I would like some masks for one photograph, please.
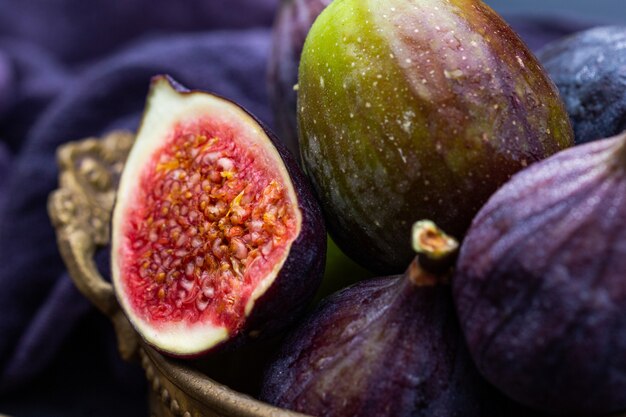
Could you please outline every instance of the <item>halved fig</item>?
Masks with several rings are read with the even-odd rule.
[[[195,357],[241,335],[256,337],[263,333],[273,333],[303,311],[319,284],[323,270],[326,234],[320,211],[307,183],[290,154],[260,122],[236,104],[208,93],[186,90],[165,75],[153,78],[143,121],[121,177],[112,225],[112,276],[118,299],[133,325],[146,342],[163,352],[177,357]]]

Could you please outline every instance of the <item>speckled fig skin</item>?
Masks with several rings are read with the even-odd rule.
[[[302,50],[306,36],[315,19],[332,0],[283,0],[277,13],[272,34],[272,47],[268,63],[268,89],[274,117],[275,127],[278,135],[292,153],[298,158],[300,154],[298,142],[296,110],[297,94],[295,88],[298,78],[298,68]]]
[[[252,118],[264,132],[267,138],[267,146],[273,146],[279,154],[291,180],[301,214],[301,230],[292,244],[287,257],[280,271],[271,285],[256,301],[242,328],[231,334],[227,340],[208,349],[186,354],[163,350],[160,346],[154,345],[156,349],[169,356],[191,359],[199,358],[210,352],[236,349],[240,346],[254,340],[264,340],[282,332],[305,312],[314,296],[321,282],[325,260],[326,248],[326,230],[321,210],[308,180],[302,172],[295,159],[283,144],[266,125],[252,114],[232,101],[214,94],[201,91],[188,89],[166,75],[159,75],[152,78],[152,85],[166,81],[181,95],[210,94],[220,99],[234,104]],[[120,288],[116,286],[116,296],[121,297]],[[124,197],[118,195],[117,200]],[[147,104],[150,105],[150,95]]]
[[[614,26],[590,29],[550,44],[539,52],[538,57],[558,88],[569,115],[575,135],[575,142],[579,144],[616,135],[626,130],[626,26]]]
[[[454,296],[461,324],[474,360],[483,375],[510,397],[529,406],[558,415],[595,416],[626,410],[626,133],[618,137],[594,142],[564,151],[516,175],[493,196],[477,216],[463,244],[453,282]]]
[[[420,218],[430,218],[453,235],[462,237],[475,214],[493,192],[519,170],[573,144],[571,127],[556,89],[526,46],[495,12],[478,0],[338,0],[328,6],[313,25],[305,42],[299,73],[298,122],[303,162],[321,200],[331,235],[346,253],[372,269],[387,273],[400,273],[412,256],[407,246],[410,224]]]

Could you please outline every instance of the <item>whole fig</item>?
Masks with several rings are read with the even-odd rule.
[[[275,126],[278,136],[286,145],[293,155],[299,158],[300,153],[298,144],[296,112],[298,68],[302,50],[306,36],[311,26],[318,15],[332,0],[283,0],[276,15],[272,35],[272,46],[268,64],[268,87],[270,100],[274,116]]]
[[[326,234],[320,211],[306,180],[291,155],[260,122],[236,104],[205,92],[187,90],[164,75],[153,79],[144,118],[122,174],[113,215],[112,234],[112,276],[117,296],[130,321],[145,341],[166,354],[182,357],[194,357],[232,341],[269,335],[283,327],[304,311],[320,283],[324,262]]]
[[[500,399],[477,373],[467,353],[457,322],[447,282],[450,270],[447,264],[456,250],[456,241],[447,237],[429,222],[416,225],[416,242],[423,255],[412,262],[404,275],[367,280],[339,292],[324,301],[305,323],[290,336],[278,359],[267,372],[261,398],[275,405],[317,416],[357,416],[469,417],[499,416]]]
[[[526,405],[560,415],[595,416],[626,410],[626,133],[616,137],[590,143],[564,151],[521,172],[499,190],[479,212],[463,244],[453,282],[454,296],[461,324],[474,360],[483,375],[510,397]]]
[[[626,130],[626,27],[600,27],[581,32],[550,44],[541,50],[538,56],[558,88],[563,99],[572,124],[575,136],[575,142],[579,144],[616,135]]]
[[[321,200],[331,234],[337,243],[350,256],[377,271],[400,272],[413,256],[407,246],[410,224],[421,218],[431,218],[454,236],[463,236],[474,215],[494,191],[520,169],[573,144],[572,133],[566,113],[554,86],[523,42],[499,16],[479,0],[340,0],[331,3],[319,16],[306,39],[299,71],[298,122],[303,162]]]

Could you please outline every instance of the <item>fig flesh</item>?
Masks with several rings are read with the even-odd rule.
[[[564,151],[517,174],[491,198],[475,219],[462,247],[453,284],[455,301],[462,327],[475,363],[486,378],[510,397],[528,406],[558,415],[595,416],[626,410],[626,133],[618,137],[590,143]]]
[[[626,27],[600,27],[581,32],[550,44],[540,51],[538,56],[558,88],[563,99],[574,130],[576,143],[580,144],[617,135],[626,129]]]
[[[277,134],[284,142],[293,155],[299,158],[300,153],[298,144],[296,112],[298,68],[302,50],[306,36],[311,26],[318,15],[332,0],[283,0],[277,13],[272,34],[272,47],[268,63],[268,90],[274,116]]]
[[[342,0],[330,4],[319,16],[306,39],[299,70],[298,123],[303,163],[321,200],[330,232],[341,249],[361,263],[380,272],[398,273],[409,263],[412,255],[408,247],[410,224],[421,218],[431,218],[454,236],[463,236],[474,215],[494,191],[520,169],[573,144],[571,127],[556,89],[526,46],[495,12],[478,0]]]
[[[254,337],[276,331],[303,311],[319,286],[324,262],[326,234],[319,208],[293,158],[263,125],[243,109],[228,100],[203,92],[186,90],[164,75],[153,78],[144,118],[122,174],[113,216],[112,237],[112,276],[118,299],[134,327],[147,342],[163,352],[174,356],[194,357],[234,339],[239,335]]]
[[[435,417],[497,415],[490,388],[477,373],[466,351],[456,318],[447,281],[449,268],[442,268],[443,272],[429,272],[424,263],[415,259],[404,275],[367,280],[339,292],[324,301],[305,323],[290,335],[277,360],[267,372],[261,398],[278,406],[317,416],[424,416]],[[426,257],[432,258],[430,265],[447,265],[457,243],[426,223],[418,231]]]

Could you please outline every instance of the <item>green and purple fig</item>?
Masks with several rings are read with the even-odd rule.
[[[626,133],[617,137],[589,143],[562,152],[519,173],[493,196],[477,215],[463,244],[453,282],[454,296],[461,324],[474,360],[483,375],[510,397],[528,406],[557,415],[598,416],[626,410]]]
[[[269,59],[268,74],[268,87],[270,100],[274,116],[275,128],[279,138],[284,142],[293,155],[299,158],[300,153],[298,144],[296,111],[298,68],[302,50],[306,36],[314,21],[321,12],[332,0],[283,0],[276,15],[272,35],[272,46]]]
[[[306,309],[320,282],[324,264],[326,233],[320,209],[306,180],[292,156],[263,124],[235,103],[206,92],[187,90],[166,76],[158,76],[153,79],[143,120],[121,176],[112,223],[112,277],[118,299],[130,321],[145,341],[162,352],[179,357],[195,357],[229,343],[271,334],[284,327]]]
[[[547,71],[558,88],[569,115],[575,135],[575,142],[579,144],[616,135],[626,130],[626,27],[613,26],[590,29],[550,44],[540,51],[538,56]]]
[[[498,15],[479,0],[335,0],[321,13],[311,29],[305,43],[299,71],[298,124],[304,166],[322,203],[331,235],[347,254],[374,270],[399,273],[413,256],[407,247],[410,225],[419,218],[431,218],[454,236],[463,236],[475,214],[493,192],[519,170],[573,144],[573,136],[567,115],[556,89],[526,45]]]
[[[305,323],[290,335],[278,359],[267,372],[261,398],[278,406],[317,416],[438,417],[462,416],[467,417],[500,416],[501,404],[498,394],[479,376],[466,350],[453,307],[448,280],[458,244],[429,222],[419,222],[414,229],[414,246],[421,252],[403,275],[367,280],[339,292],[324,301]]]

